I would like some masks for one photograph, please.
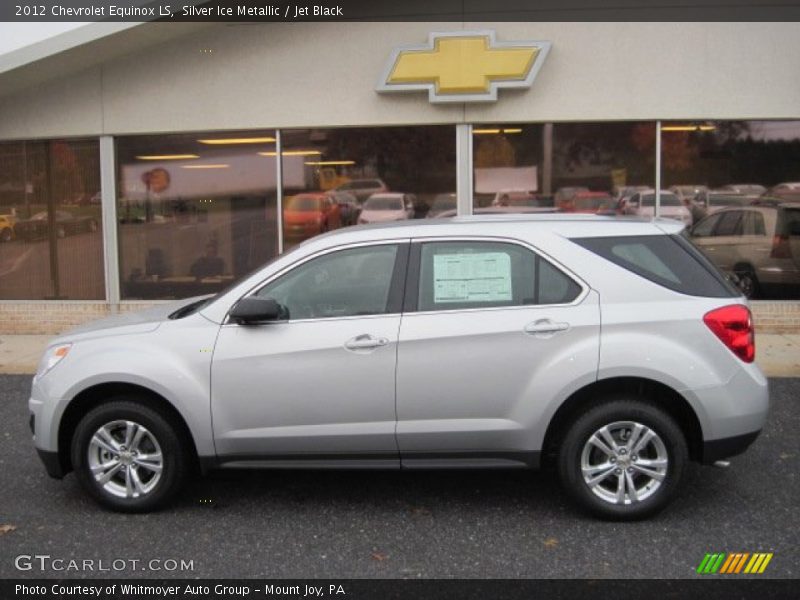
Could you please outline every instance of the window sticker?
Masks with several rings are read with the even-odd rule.
[[[511,266],[510,256],[502,252],[487,252],[485,253],[453,254],[438,254],[433,256],[434,294],[434,303],[489,302],[512,301]]]

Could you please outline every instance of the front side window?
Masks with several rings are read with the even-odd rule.
[[[389,300],[399,246],[393,245],[370,246],[343,250],[324,255],[306,262],[259,290],[256,295],[276,299],[286,310],[288,319],[332,318],[390,313]]]
[[[580,286],[554,267],[531,251],[515,244],[496,242],[434,242],[422,244],[420,256],[420,282],[418,294],[418,310],[423,311],[519,306],[541,304],[569,303],[580,294]]]

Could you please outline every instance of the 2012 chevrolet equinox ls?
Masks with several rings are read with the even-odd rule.
[[[50,475],[59,478],[72,469],[90,495],[117,511],[145,511],[162,505],[174,496],[194,467],[373,467],[384,468],[535,467],[553,463],[570,497],[598,516],[621,519],[643,518],[663,508],[675,495],[688,459],[709,463],[744,451],[762,429],[768,409],[768,384],[755,363],[753,329],[746,301],[680,234],[681,224],[670,221],[630,221],[589,216],[491,216],[351,228],[311,239],[214,298],[188,300],[87,325],[58,337],[46,351],[33,382],[30,409],[36,447]]]

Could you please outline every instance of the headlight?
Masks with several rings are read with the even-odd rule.
[[[60,344],[62,345],[53,346],[47,349],[39,363],[36,374],[34,379],[38,380],[46,374],[67,356],[73,344]]]

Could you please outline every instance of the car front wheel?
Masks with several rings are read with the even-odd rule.
[[[77,477],[83,487],[101,504],[114,510],[128,512],[142,512],[155,509],[167,503],[180,490],[189,462],[186,449],[174,425],[162,413],[131,399],[118,399],[99,406],[89,412],[80,422],[73,437],[71,452],[72,463]]]
[[[559,453],[558,464],[560,478],[566,490],[575,501],[590,512],[599,517],[618,520],[634,520],[648,517],[663,509],[675,495],[688,457],[687,445],[683,433],[673,419],[659,408],[638,399],[616,399],[601,404],[583,414],[568,429]]]

